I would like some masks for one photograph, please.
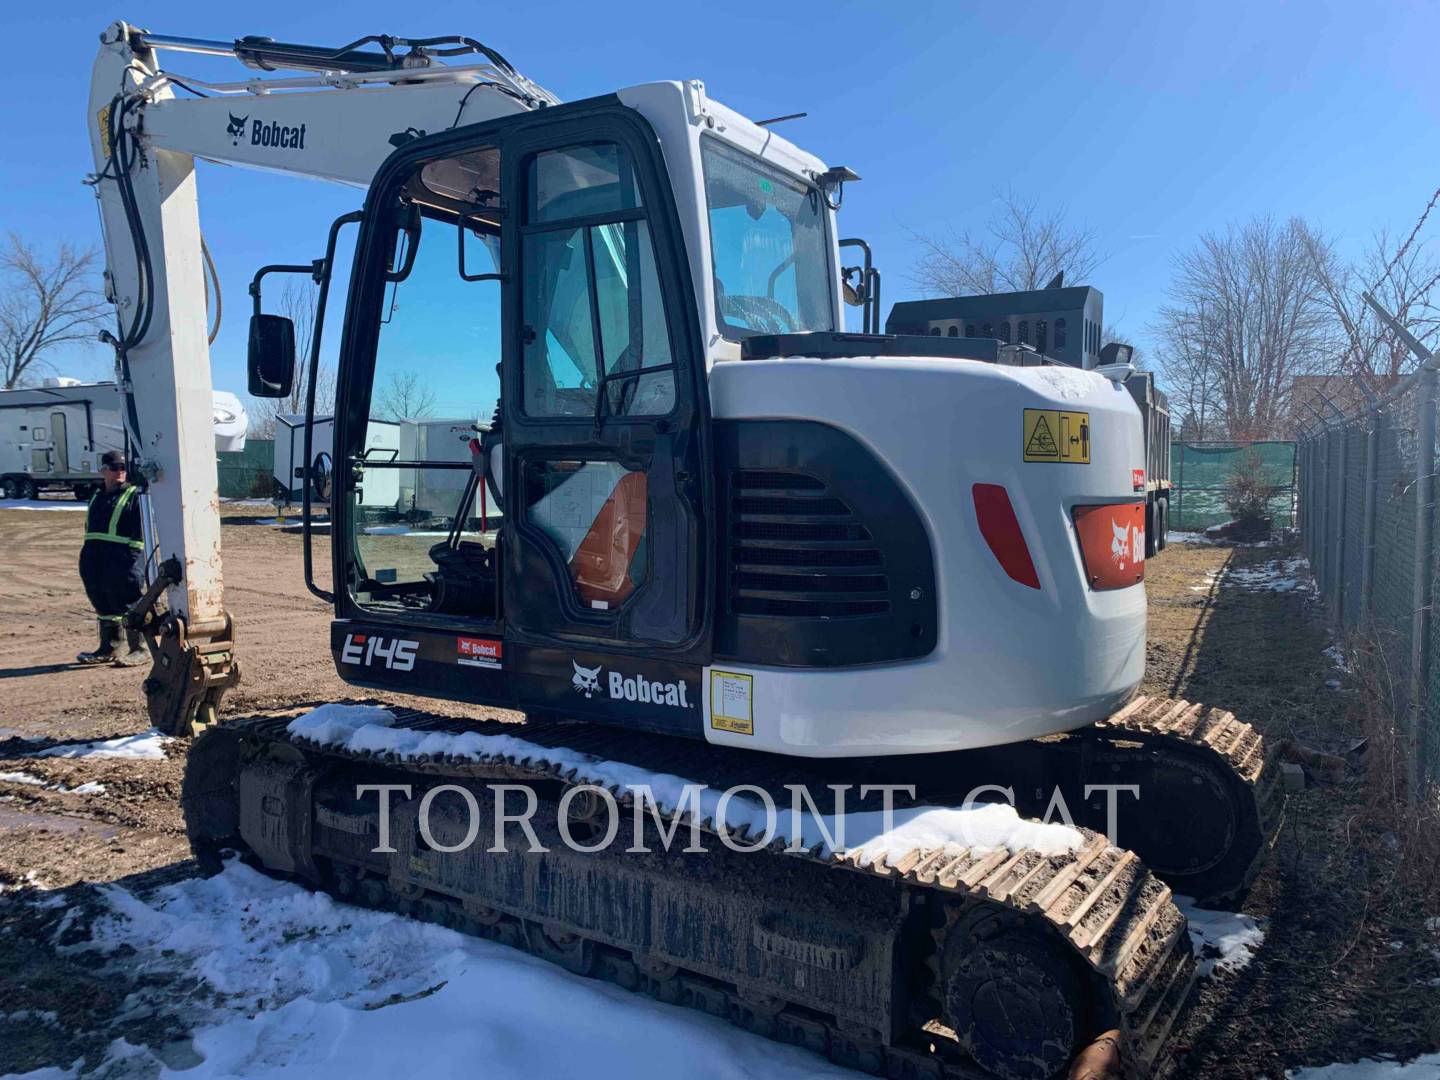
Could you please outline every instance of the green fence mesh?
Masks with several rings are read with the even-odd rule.
[[[274,440],[247,438],[244,451],[218,453],[218,490],[221,498],[269,498],[273,492],[272,474]]]
[[[1231,519],[1224,498],[1232,476],[1251,460],[1258,462],[1262,478],[1275,490],[1269,503],[1276,527],[1290,527],[1294,524],[1296,444],[1288,441],[1255,442],[1251,443],[1181,442],[1172,442],[1170,518],[1170,528],[1181,531],[1198,531]]]

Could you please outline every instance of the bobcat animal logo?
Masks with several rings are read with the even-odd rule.
[[[572,684],[576,691],[584,694],[587,699],[592,698],[594,694],[600,690],[599,675],[602,667],[586,668],[571,660],[574,673]]]
[[[232,145],[238,146],[244,134],[248,116],[244,117],[237,117],[233,114],[229,114],[229,123],[227,127],[227,133],[232,137]]]
[[[1117,524],[1112,518],[1111,524],[1112,530],[1111,559],[1118,564],[1119,569],[1123,570],[1127,561],[1131,560],[1131,531],[1128,525]]]

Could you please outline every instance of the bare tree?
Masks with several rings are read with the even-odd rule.
[[[1347,374],[1371,384],[1405,373],[1415,365],[1414,355],[1380,322],[1361,296],[1368,289],[1422,344],[1433,345],[1440,339],[1440,310],[1431,300],[1440,281],[1440,265],[1430,256],[1423,241],[1415,243],[1413,237],[1404,243],[1384,230],[1376,233],[1357,261],[1347,263],[1337,252],[1335,242],[1308,225],[1302,234],[1322,299],[1336,322],[1343,344],[1333,364],[1332,374]]]
[[[1200,441],[1221,437],[1224,433],[1217,366],[1211,362],[1192,321],[1181,320],[1172,325],[1163,324],[1158,330],[1161,340],[1157,354],[1164,388],[1170,402],[1176,434],[1184,439]]]
[[[1069,225],[1064,206],[1042,213],[1037,202],[1025,200],[1008,188],[996,194],[999,205],[979,235],[968,231],[943,237],[914,233],[925,250],[911,277],[914,284],[931,295],[955,296],[1040,289],[1061,272],[1069,281],[1079,283],[1089,276],[1102,261],[1097,250],[1097,235],[1091,227]]]
[[[1297,219],[1282,225],[1267,217],[1256,217],[1244,225],[1202,236],[1197,247],[1179,257],[1169,294],[1171,303],[1162,309],[1156,333],[1162,344],[1162,364],[1176,384],[1194,386],[1196,394],[1213,394],[1226,437],[1238,439],[1270,437],[1289,429],[1289,394],[1294,377],[1321,368],[1336,346],[1333,323],[1313,273],[1305,239],[1307,227]]]
[[[274,437],[277,416],[284,414],[302,414],[307,404],[310,356],[315,328],[316,291],[313,285],[290,280],[285,285],[278,302],[279,313],[290,319],[294,326],[297,360],[296,376],[290,394],[280,399],[258,399],[252,411],[251,433],[256,437]],[[316,415],[328,415],[334,410],[335,379],[334,368],[321,362],[316,371]]]
[[[4,388],[10,389],[29,381],[37,372],[50,367],[48,356],[58,346],[93,340],[104,319],[106,305],[92,280],[97,254],[93,249],[81,250],[63,242],[48,259],[12,232],[0,256],[3,295],[0,299],[0,363],[3,367]]]
[[[393,421],[423,418],[432,415],[437,402],[436,392],[414,372],[391,372],[384,387],[376,398],[374,411],[378,418]]]

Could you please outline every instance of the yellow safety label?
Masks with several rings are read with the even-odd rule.
[[[100,139],[104,156],[108,158],[112,155],[113,149],[111,144],[110,121],[112,106],[107,104],[98,111],[97,118]]]
[[[1090,464],[1091,444],[1090,416],[1087,412],[1032,409],[1026,408],[1024,412],[1023,429],[1023,460],[1027,462],[1050,462],[1084,464]]]
[[[750,736],[754,735],[752,702],[753,690],[753,675],[726,672],[712,669],[710,682],[711,726],[716,730]]]

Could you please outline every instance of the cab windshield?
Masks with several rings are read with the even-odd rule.
[[[706,136],[701,143],[711,241],[714,287],[721,332],[732,340],[759,334],[835,330],[826,207],[818,190],[748,154]]]

